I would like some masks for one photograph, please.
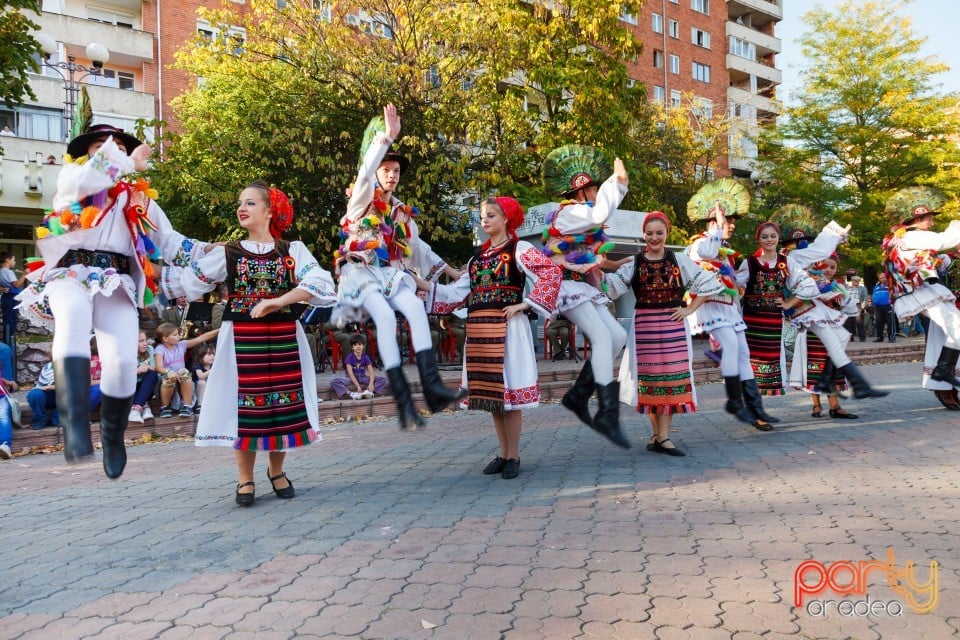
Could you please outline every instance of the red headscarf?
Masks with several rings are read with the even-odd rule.
[[[276,238],[280,238],[285,231],[291,227],[294,217],[294,210],[286,194],[280,190],[274,187],[270,187],[269,192],[269,203],[271,214],[272,214],[269,227],[271,235]]]
[[[662,221],[665,225],[668,233],[669,233],[671,226],[669,221],[667,217],[663,212],[659,211],[653,211],[648,213],[644,219],[642,227],[644,229],[649,221],[654,220],[658,220]]]
[[[488,199],[494,201],[504,214],[507,234],[515,241],[519,240],[515,230],[524,223],[524,215],[521,206],[515,198],[499,196]],[[491,241],[488,237],[482,248],[485,249],[490,246]]]

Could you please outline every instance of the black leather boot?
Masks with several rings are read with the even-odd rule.
[[[103,457],[103,467],[108,478],[115,479],[122,475],[127,459],[124,441],[124,434],[133,400],[132,396],[125,398],[115,398],[102,394],[100,409],[100,433]]]
[[[413,403],[408,383],[403,373],[402,366],[386,370],[390,386],[398,408],[398,416],[400,421],[401,429],[412,430],[425,426],[425,422],[416,409]]]
[[[415,357],[420,377],[424,399],[430,411],[434,413],[445,409],[449,404],[460,400],[467,394],[467,390],[460,388],[454,390],[444,386],[437,367],[436,355],[432,348],[415,353]]]
[[[827,357],[819,379],[814,388],[814,393],[825,394],[829,395],[835,391],[835,385],[836,369],[831,359]]]
[[[861,372],[855,363],[851,362],[838,370],[846,377],[853,389],[855,398],[860,399],[874,397],[884,397],[890,394],[886,391],[874,390],[867,381],[863,376]]]
[[[619,418],[619,381],[613,381],[605,385],[596,384],[599,403],[599,409],[590,426],[617,445],[624,448],[630,448],[631,444],[621,430]]]
[[[741,421],[752,425],[754,421],[753,415],[744,403],[739,376],[724,376],[724,382],[727,398],[725,410]]]
[[[591,364],[589,359],[581,370],[573,386],[563,396],[561,402],[564,407],[575,413],[582,422],[593,428],[593,418],[589,410],[588,403],[595,390],[595,383]]]
[[[64,457],[69,462],[79,462],[83,458],[92,456],[94,452],[91,436],[90,421],[90,359],[82,357],[67,357],[54,361],[54,385],[60,424],[63,428],[64,440]]]
[[[762,404],[762,398],[755,379],[750,379],[741,382],[742,397],[745,405],[748,409],[758,421],[772,424],[780,422],[780,420],[766,413]],[[762,430],[770,430],[764,428],[755,421],[752,425]]]
[[[940,354],[937,364],[929,376],[936,381],[951,383],[955,387],[960,388],[960,380],[955,375],[956,368],[960,351],[947,347],[943,347]]]

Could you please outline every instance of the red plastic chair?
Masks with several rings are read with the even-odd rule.
[[[330,358],[334,374],[338,371],[338,366],[341,362],[341,349],[338,341],[334,339],[334,333],[331,329],[326,331],[327,337],[327,346],[330,350]]]

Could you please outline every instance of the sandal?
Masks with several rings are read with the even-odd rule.
[[[655,450],[656,452],[678,457],[683,457],[686,455],[683,451],[676,447],[669,438],[660,441],[660,440],[654,442]],[[663,445],[668,442],[674,446],[668,447],[664,447]]]
[[[276,476],[270,477],[268,468],[268,478],[270,481],[274,492],[278,498],[285,499],[290,499],[295,497],[295,491],[291,481],[287,478],[286,474],[282,472]],[[288,486],[283,488],[278,489],[275,482],[281,479],[286,479],[288,483]]]
[[[248,482],[237,485],[236,498],[236,503],[241,506],[250,506],[254,504],[255,498],[255,492],[253,491],[246,493],[241,493],[240,489],[241,489],[247,486],[255,486],[254,482],[250,481]]]
[[[858,415],[850,413],[840,407],[829,409],[829,417],[836,419],[858,419]]]
[[[812,412],[810,417],[818,418],[822,417],[822,406],[820,402],[818,397],[814,403]]]
[[[650,440],[646,446],[647,451],[656,452],[656,440],[657,436],[655,434],[651,436]]]

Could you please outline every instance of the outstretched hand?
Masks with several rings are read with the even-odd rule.
[[[134,169],[139,172],[148,170],[151,166],[149,160],[149,158],[152,153],[152,149],[149,145],[144,143],[134,149],[130,156],[134,163]]]
[[[620,184],[624,186],[628,186],[629,182],[628,175],[626,171],[625,167],[621,159],[618,156],[614,161],[614,174]]]
[[[384,119],[386,127],[386,134],[391,140],[395,140],[400,133],[401,123],[396,107],[392,104],[389,104],[384,107]]]

